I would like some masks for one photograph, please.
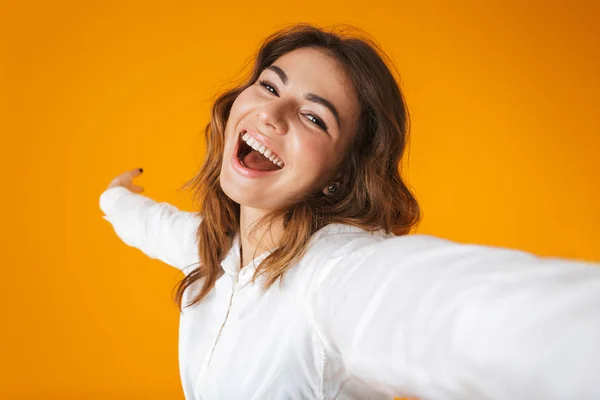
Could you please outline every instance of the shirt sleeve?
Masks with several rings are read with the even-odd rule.
[[[134,192],[122,186],[116,186],[107,189],[100,195],[99,204],[104,214],[103,218],[111,223],[117,236],[127,245],[141,250],[144,254],[153,259],[158,259],[167,264],[182,270],[186,275],[196,267],[190,265],[198,262],[198,249],[196,235],[196,231],[201,219],[198,213],[183,211],[166,202],[157,202],[150,198]]]
[[[490,246],[458,243],[428,235],[408,235],[388,238],[332,258],[322,263],[312,279],[308,292],[308,310],[313,326],[326,349],[341,359],[351,377],[378,388],[391,396],[416,396],[422,400],[455,399],[503,400],[508,399],[589,400],[600,399],[600,264],[557,258],[543,258],[522,251]]]

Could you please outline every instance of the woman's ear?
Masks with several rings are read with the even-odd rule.
[[[340,183],[336,181],[333,182],[325,188],[323,189],[323,193],[326,195],[333,195],[338,193],[340,188]]]
[[[332,195],[336,193],[339,193],[342,184],[342,174],[338,173],[335,177],[328,182],[322,190],[322,192],[326,195]]]

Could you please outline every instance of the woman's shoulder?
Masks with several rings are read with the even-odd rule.
[[[290,275],[302,296],[305,296],[314,281],[320,275],[328,270],[328,266],[347,259],[352,260],[365,255],[370,247],[396,236],[381,230],[370,231],[354,225],[338,223],[332,223],[316,231],[312,236],[307,249],[298,265],[292,270]]]
[[[387,233],[382,229],[370,231],[360,227],[348,224],[337,223],[333,223],[325,226],[313,234],[306,255],[310,258],[314,257],[321,258],[323,257],[330,258],[358,250],[364,246],[368,246],[394,236],[393,234]]]

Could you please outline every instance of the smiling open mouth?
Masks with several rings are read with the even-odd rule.
[[[263,145],[254,139],[244,131],[239,136],[238,152],[237,156],[243,166],[250,169],[262,171],[273,171],[282,169],[284,164],[279,158]]]

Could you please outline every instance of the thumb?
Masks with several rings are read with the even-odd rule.
[[[142,193],[144,191],[143,187],[138,185],[133,185],[133,183],[130,187],[131,191],[135,193]]]

